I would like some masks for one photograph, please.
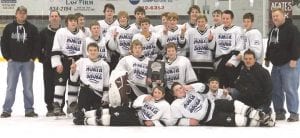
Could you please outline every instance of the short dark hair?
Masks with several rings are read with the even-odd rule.
[[[249,12],[250,13],[246,13],[243,15],[243,19],[250,19],[252,23],[253,21],[254,23],[254,15],[253,14]]]
[[[234,19],[234,15],[232,11],[230,10],[227,10],[223,11],[223,14],[229,14],[231,17],[231,19]]]
[[[85,16],[81,13],[76,13],[74,14],[76,17],[77,20],[79,17],[83,17]]]
[[[175,86],[179,85],[183,85],[181,83],[177,82],[173,82],[173,84],[171,86],[171,90],[174,95],[174,90],[173,90]]]
[[[145,14],[146,15],[145,9],[141,6],[137,6],[134,11],[134,14],[138,13],[136,12],[141,12]]]
[[[215,76],[213,76],[208,79],[208,83],[212,82],[210,81],[215,81],[220,82],[219,78]]]
[[[222,14],[223,12],[219,9],[217,9],[213,11],[212,14]]]
[[[97,43],[89,43],[87,47],[87,51],[90,47],[96,47],[99,52],[99,48]]]
[[[187,13],[189,16],[194,8],[195,9],[200,13],[201,13],[200,8],[198,5],[194,5],[190,6],[189,11],[188,9]]]
[[[244,56],[247,55],[253,55],[253,56],[256,60],[256,57],[254,51],[253,51],[249,49],[244,52]]]
[[[147,17],[143,18],[142,18],[139,23],[141,25],[142,23],[149,22],[147,23],[151,24],[150,21],[151,20]]]
[[[113,4],[109,3],[105,4],[103,11],[104,14],[107,8],[114,10],[112,11],[115,11],[115,8]]]
[[[71,20],[76,20],[77,22],[77,17],[73,14],[68,14],[65,19],[65,25],[68,26],[68,21]]]

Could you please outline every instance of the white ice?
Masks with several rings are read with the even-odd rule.
[[[197,127],[125,127],[114,127],[92,126],[79,126],[73,125],[72,120],[66,118],[57,120],[55,117],[45,117],[46,111],[46,106],[44,102],[44,98],[42,70],[42,66],[39,62],[35,64],[34,79],[34,99],[35,103],[34,106],[35,110],[40,116],[36,118],[24,118],[23,96],[22,91],[23,91],[21,79],[19,79],[19,83],[17,89],[15,103],[13,107],[12,117],[8,118],[0,118],[0,138],[4,138],[8,137],[15,138],[19,137],[44,138],[60,138],[64,137],[73,138],[86,138],[93,137],[97,138],[122,137],[138,137],[142,138],[147,137],[160,137],[169,138],[178,137],[182,138],[189,137],[198,137],[202,138],[215,137],[265,137],[269,138],[277,137],[300,136],[300,122],[291,123],[284,121],[277,122],[276,127],[271,128],[253,127],[203,127],[205,126]],[[2,106],[4,102],[6,90],[6,74],[7,66],[6,62],[0,62],[0,112],[2,112]]]

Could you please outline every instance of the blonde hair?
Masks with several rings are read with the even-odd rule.
[[[178,14],[174,12],[170,12],[168,15],[167,19],[169,20],[174,19],[179,20]]]
[[[131,54],[133,51],[133,47],[138,46],[139,46],[143,47],[142,43],[137,39],[135,40],[134,40],[131,42],[130,49]]]
[[[125,16],[127,19],[128,20],[129,20],[129,16],[127,12],[125,11],[119,11],[118,15],[118,19],[120,19],[121,16]]]

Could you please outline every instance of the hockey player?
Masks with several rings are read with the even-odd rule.
[[[215,9],[212,13],[213,21],[213,26],[211,26],[212,31],[213,30],[217,28],[217,27],[222,25],[222,11],[218,9],[216,11]]]
[[[191,28],[196,28],[197,21],[196,23],[197,17],[201,14],[200,7],[197,5],[194,5],[190,6],[190,7],[187,13],[189,16],[189,21],[183,24],[184,25],[185,25],[187,30]]]
[[[55,11],[50,11],[49,20],[49,25],[43,29],[40,33],[41,41],[41,53],[39,57],[39,61],[43,64],[43,68],[44,86],[44,93],[45,91],[44,97],[45,102],[47,106],[47,111],[46,115],[47,117],[52,116],[54,116],[53,108],[54,90],[54,79],[55,69],[52,68],[51,63],[51,59],[52,53],[51,55],[52,50],[54,37],[56,32],[60,27],[61,29],[61,17],[59,12],[54,10]],[[62,115],[66,115],[65,114],[62,110]],[[64,105],[64,103],[62,103],[62,108]]]
[[[224,88],[225,89],[220,89],[219,86],[219,79],[216,77],[210,77],[210,79],[208,81],[209,90],[207,94],[207,97],[212,101],[219,99],[223,99],[232,100],[232,98],[229,94],[229,91],[228,90]]]
[[[104,16],[104,20],[99,20],[98,22],[100,25],[101,29],[101,33],[105,38],[106,34],[110,27],[115,26],[119,26],[119,22],[115,19],[114,20],[115,9],[114,5],[110,3],[108,3],[104,5],[104,11],[103,9]]]
[[[201,83],[196,83],[189,85],[185,86],[175,81],[171,88],[176,99],[171,105],[172,121],[174,125],[187,126],[196,126],[200,125],[217,126],[269,126],[271,127],[275,125],[275,118],[274,114],[269,115],[261,111],[255,110],[254,108],[250,107],[239,101],[235,100],[230,101],[222,99],[212,101],[206,97],[205,92],[207,94],[208,88],[205,84]]]
[[[157,87],[154,87],[152,92],[151,95],[147,94],[142,95],[140,96],[134,101],[133,106],[134,108],[138,109],[138,115],[141,125],[148,126],[163,126],[170,125],[170,120],[171,116],[170,111],[170,104],[164,99],[165,93],[165,92],[164,88],[160,86],[155,86]]]
[[[229,10],[225,10],[222,15],[222,19],[223,25],[222,25],[218,27],[214,30],[214,38],[216,42],[215,63],[216,72],[217,76],[220,80],[220,85],[221,87],[225,86],[226,88],[230,87],[234,87],[234,81],[237,77],[240,71],[241,66],[240,61],[242,60],[238,58],[238,54],[244,49],[244,40],[242,39],[243,33],[241,27],[235,26],[232,22],[234,18],[234,16],[233,12]]]
[[[184,37],[186,30],[186,25],[184,25],[182,26],[177,24],[179,18],[177,14],[178,13],[173,12],[169,12],[167,20],[168,20],[168,30],[162,30],[164,31],[159,33],[159,34],[162,38],[162,45],[165,45],[170,42],[175,43],[178,48],[177,49],[178,54],[182,56],[186,56],[186,52],[185,48],[186,42],[184,39]],[[180,36],[183,40],[184,41],[180,41]]]
[[[86,45],[89,45],[91,43],[97,43],[99,48],[99,52],[101,53],[98,54],[100,58],[106,61],[106,62],[110,62],[110,55],[109,57],[106,45],[106,41],[107,42],[105,38],[101,33],[101,29],[99,28],[101,28],[98,22],[96,21],[95,21],[90,24],[91,36],[86,38],[85,41],[86,41]],[[88,51],[86,46],[85,50],[86,54],[84,54],[88,56]]]
[[[86,37],[90,37],[91,35],[90,29],[87,27],[85,27],[85,18],[83,14],[81,13],[75,13],[75,15],[78,21],[78,28],[84,33]]]
[[[119,26],[115,26],[110,28],[106,37],[107,37],[108,43],[108,47],[110,50],[114,50],[118,52],[122,58],[123,57],[129,55],[129,49],[132,38],[135,33],[134,32],[134,28],[133,28],[130,26],[128,24],[129,17],[127,12],[125,11],[120,11],[118,14],[118,20],[120,24]],[[116,62],[118,61],[114,61],[112,62]]]
[[[70,66],[73,60],[76,61],[82,56],[83,52],[83,48],[85,44],[85,36],[83,32],[77,27],[77,19],[75,15],[69,14],[66,18],[65,23],[67,27],[58,30],[55,35],[53,44],[51,61],[52,67],[56,69],[55,78],[55,84],[54,101],[53,105],[54,107],[54,111],[55,115],[59,115],[61,113],[62,105],[66,89],[66,83],[69,78],[70,74]],[[67,112],[69,113],[73,112],[77,104],[78,90],[79,83],[75,83],[70,81],[68,81],[68,108]]]
[[[105,105],[108,105],[108,101],[109,71],[109,66],[103,59],[99,58],[99,48],[97,43],[89,43],[87,46],[88,54],[88,58],[82,58],[77,61],[77,62],[72,64],[70,68],[70,79],[72,82],[76,82],[80,79],[80,90],[78,100],[78,105],[77,109],[80,110],[84,108],[86,112],[87,111],[94,109],[99,109],[102,103],[102,102],[107,104]]]
[[[159,55],[162,53],[158,52],[164,49],[163,48],[160,41],[158,37],[155,33],[150,32],[149,28],[150,26],[150,19],[146,17],[140,20],[140,26],[142,31],[141,32],[134,35],[132,39],[133,40],[138,40],[142,43],[143,47],[143,55],[146,57],[150,58],[151,61],[153,61],[157,59],[159,56],[159,59],[162,59],[162,55]]]
[[[166,96],[165,97],[168,102],[171,103],[174,99],[171,92],[171,87],[174,82],[179,82],[185,84],[191,83],[197,81],[197,78],[195,73],[188,58],[187,58],[183,56],[177,56],[177,46],[174,44],[176,43],[168,43],[166,46],[166,50],[167,54],[164,60],[166,73],[165,75],[167,88]]]
[[[130,25],[133,29],[133,33],[136,34],[141,32],[141,28],[140,23],[141,19],[145,18],[146,14],[146,12],[144,8],[140,6],[137,6],[134,11],[135,21],[135,23],[133,23]],[[150,24],[149,28],[150,32],[155,32],[155,31],[154,27]]]
[[[131,42],[130,51],[131,55],[129,55],[121,59],[117,65],[115,69],[116,70],[124,71],[128,72],[128,81],[132,89],[132,91],[129,98],[132,100],[136,99],[136,97],[141,95],[150,93],[149,88],[146,83],[147,73],[149,58],[145,57],[143,54],[143,47],[142,43],[138,40],[135,40]]]
[[[243,24],[245,31],[244,37],[245,45],[245,50],[241,51],[238,58],[243,59],[244,52],[249,49],[255,52],[255,56],[258,63],[261,64],[262,64],[263,60],[263,47],[262,36],[259,30],[254,28],[253,29],[254,19],[254,15],[251,13],[245,13],[243,17]]]
[[[168,24],[167,19],[169,12],[165,12],[161,14],[161,25],[158,25],[154,27],[155,33],[159,33],[164,31],[162,30],[167,30],[168,28]]]
[[[189,58],[191,62],[193,68],[200,82],[206,83],[208,79],[212,76],[214,71],[213,60],[213,55],[212,50],[214,49],[215,45],[214,39],[211,31],[206,24],[207,24],[207,19],[205,15],[201,15],[197,17],[197,26],[198,27],[189,29],[186,34],[185,37],[187,44],[187,48],[189,52]]]

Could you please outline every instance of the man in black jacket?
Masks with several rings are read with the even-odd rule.
[[[41,49],[39,57],[39,61],[43,64],[43,68],[44,86],[44,99],[47,106],[48,113],[47,111],[46,115],[47,117],[52,116],[54,116],[53,108],[54,90],[54,80],[55,70],[51,65],[51,61],[53,42],[56,31],[60,28],[61,28],[61,17],[59,12],[55,10],[51,11],[50,10],[49,21],[49,25],[43,29],[40,33],[41,41]],[[61,110],[61,115],[65,115],[66,114],[62,111]]]
[[[19,75],[21,72],[22,79],[24,99],[25,115],[27,117],[36,117],[38,116],[34,111],[33,105],[34,101],[33,94],[33,82],[34,60],[38,56],[39,52],[39,44],[38,31],[36,27],[27,21],[27,9],[23,6],[19,6],[16,11],[16,19],[11,23],[7,25],[4,29],[1,42],[1,49],[3,57],[8,61],[6,98],[3,107],[3,112],[0,117],[10,117],[12,110],[11,108],[15,100],[16,87],[18,82]]]
[[[298,108],[299,110],[299,98],[298,94],[299,78],[299,72],[297,64],[300,54],[299,50],[300,50],[299,32],[296,26],[292,24],[290,20],[285,19],[285,14],[283,10],[279,8],[272,9],[272,19],[275,26],[270,30],[267,49],[266,56],[266,67],[271,60],[273,66],[271,74],[273,84],[272,99],[276,115],[276,120],[285,120],[285,115],[286,111],[284,107],[285,96],[286,98],[286,103],[288,111],[291,114],[287,121],[292,122],[298,121],[299,119]]]
[[[244,65],[240,73],[240,75],[235,82],[235,86],[239,93],[237,99],[241,101],[247,105],[254,107],[255,109],[259,109],[266,113],[270,113],[271,110],[270,107],[272,95],[272,82],[271,77],[268,71],[265,69],[258,63],[256,61],[255,53],[249,49],[244,53]]]

